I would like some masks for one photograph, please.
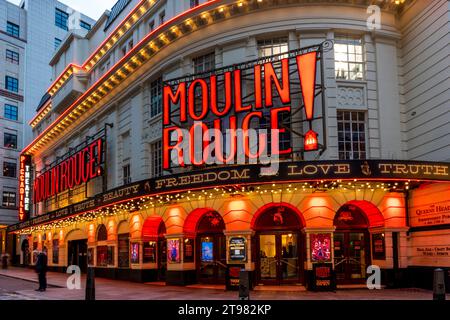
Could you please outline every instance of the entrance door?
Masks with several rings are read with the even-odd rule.
[[[300,282],[299,247],[299,235],[296,233],[275,233],[271,234],[259,234],[259,247],[260,257],[259,262],[260,278],[260,282],[264,284],[271,284],[276,285]]]
[[[71,265],[78,265],[83,273],[87,271],[87,240],[75,240],[73,241],[69,241],[68,244],[68,264]]]
[[[165,281],[166,279],[167,263],[167,240],[164,238],[159,238],[158,241],[158,276],[157,274],[158,281]]]
[[[224,234],[202,234],[197,237],[197,264],[198,278],[200,283],[219,284],[225,284],[226,267],[227,269],[226,260],[226,242]]]
[[[366,279],[366,270],[369,258],[367,254],[369,252],[368,247],[368,234],[364,232],[352,232],[336,232],[334,235],[334,258],[336,277],[338,284],[353,283],[363,283]]]

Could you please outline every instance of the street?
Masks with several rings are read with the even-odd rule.
[[[99,278],[95,278],[96,300],[230,300],[238,300],[238,293],[233,291],[226,291],[219,287],[208,288],[197,286],[180,287],[149,283],[145,284]],[[38,287],[36,274],[31,270],[14,268],[6,270],[0,270],[0,300],[85,300],[85,277],[81,277],[81,289],[70,290],[66,288],[67,274],[48,272],[49,287],[46,292],[38,292],[34,290]],[[273,290],[267,288],[251,291],[250,296],[251,300],[432,300],[432,292],[427,290],[410,288],[411,289],[386,289],[378,290],[356,289],[344,289],[333,292],[313,292],[288,288]],[[447,300],[450,300],[450,295],[447,295]]]

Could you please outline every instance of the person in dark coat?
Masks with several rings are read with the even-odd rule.
[[[36,271],[38,274],[39,284],[39,288],[35,291],[39,291],[41,292],[46,291],[47,285],[46,273],[47,271],[47,256],[44,252],[40,252],[37,257],[36,267]]]

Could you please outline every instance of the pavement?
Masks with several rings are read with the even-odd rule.
[[[161,285],[161,283],[137,283],[100,278],[95,278],[95,292],[97,300],[238,300],[238,292],[227,291],[219,287],[202,288],[201,286],[190,287],[172,286]],[[7,269],[0,269],[0,300],[85,300],[85,275],[81,275],[81,288],[70,290],[66,287],[69,274],[51,272],[47,273],[48,288],[46,292],[35,292],[38,282],[36,273],[30,269],[11,267]],[[410,288],[406,289],[385,289],[379,290],[357,289],[338,290],[334,292],[313,292],[301,290],[294,291],[289,289],[280,291],[270,290],[259,290],[251,291],[250,295],[252,300],[432,300],[433,295],[431,291],[422,289]],[[450,300],[449,293],[446,300]]]

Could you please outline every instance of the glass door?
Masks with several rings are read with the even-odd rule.
[[[298,259],[299,261],[298,252],[298,243],[297,234],[281,234],[281,249],[280,264],[281,268],[280,279],[281,281],[290,280],[298,280],[299,276],[299,268]]]
[[[276,239],[276,235],[272,234],[268,235],[259,235],[260,247],[260,277],[263,282],[276,282],[278,274],[277,270],[278,262],[277,250]]]
[[[75,241],[69,241],[68,246],[68,259],[69,265],[78,265],[80,268],[81,272],[85,273],[87,270],[87,240],[77,240]]]
[[[367,262],[368,258],[366,254],[366,247],[368,244],[366,240],[367,238],[366,234],[362,232],[339,232],[334,234],[334,259],[336,276],[338,283],[344,284],[347,283],[359,283],[365,281],[366,275]]]
[[[198,236],[199,257],[198,274],[199,278],[199,282],[219,284],[225,283],[226,269],[227,268],[226,261],[226,241],[223,234],[217,234],[213,235]]]
[[[366,268],[365,243],[365,239],[364,233],[349,233],[348,258],[348,264],[349,274],[350,280],[354,280],[358,281],[365,280],[366,276]]]
[[[263,234],[259,235],[259,246],[260,254],[259,265],[260,281],[264,284],[276,284],[276,285],[288,283],[299,282],[300,272],[298,242],[298,234],[294,233],[280,233],[276,234]]]

